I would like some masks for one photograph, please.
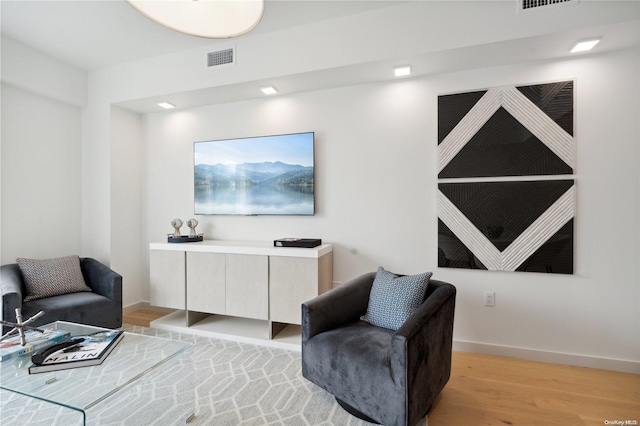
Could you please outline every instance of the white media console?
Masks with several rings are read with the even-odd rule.
[[[216,336],[221,334],[234,337],[238,340],[252,341],[256,339],[299,345],[299,326],[301,322],[301,304],[306,301],[332,288],[332,246],[327,244],[312,248],[273,247],[273,243],[206,240],[201,242],[187,243],[150,243],[150,302],[153,306],[175,309],[173,313],[152,322],[152,327],[203,335]]]

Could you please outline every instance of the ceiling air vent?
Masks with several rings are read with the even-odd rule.
[[[528,10],[543,7],[557,5],[565,3],[575,3],[579,0],[521,0],[521,6],[522,10]]]
[[[213,52],[209,52],[207,55],[207,67],[213,67],[228,64],[234,63],[234,48],[225,49]]]

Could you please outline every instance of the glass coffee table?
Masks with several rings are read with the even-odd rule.
[[[139,424],[151,424],[150,420],[159,424],[175,424],[188,422],[194,413],[194,381],[191,357],[184,353],[191,347],[191,343],[125,332],[123,338],[101,365],[33,374],[28,374],[28,367],[32,364],[28,355],[0,362],[0,389],[19,395],[1,408],[8,410],[10,404],[20,404],[24,397],[31,398],[61,407],[78,417],[80,424],[124,423]],[[42,327],[52,327],[70,332],[72,336],[93,333],[104,329],[96,327],[60,321]]]

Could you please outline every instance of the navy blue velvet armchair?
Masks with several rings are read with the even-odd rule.
[[[456,290],[453,285],[435,280],[429,282],[423,303],[397,331],[374,326],[359,319],[367,310],[369,295],[376,273],[369,273],[359,277],[307,302],[302,305],[302,370],[303,376],[332,394],[344,409],[355,415],[368,421],[385,425],[414,425],[427,415],[435,399],[449,379],[451,371],[452,340]]]

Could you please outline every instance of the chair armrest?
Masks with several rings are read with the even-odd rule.
[[[456,290],[453,285],[435,280],[431,280],[427,291],[429,295],[425,301],[407,320],[401,328],[397,330],[392,339],[391,368],[394,382],[406,389],[419,389],[425,396],[425,401],[437,395],[449,379],[451,371],[451,363],[453,328]],[[412,373],[407,376],[407,370]]]
[[[105,265],[92,258],[81,258],[81,268],[86,284],[96,293],[118,302],[122,303],[122,276],[115,272]]]
[[[0,267],[0,280],[2,296],[1,315],[3,320],[12,322],[16,322],[15,313],[15,309],[18,308],[22,309],[22,302],[24,297],[23,292],[22,275],[17,264],[7,264]]]
[[[357,320],[366,313],[371,289],[375,276],[375,271],[360,276],[302,304],[302,342],[306,341],[317,334],[327,331]]]

